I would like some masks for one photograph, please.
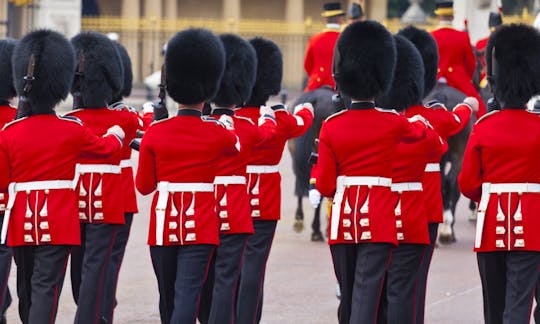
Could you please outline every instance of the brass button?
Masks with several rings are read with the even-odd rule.
[[[449,67],[448,70],[448,72],[453,72],[453,68],[451,67]]]
[[[320,67],[320,71],[323,72],[324,72],[324,67]]]

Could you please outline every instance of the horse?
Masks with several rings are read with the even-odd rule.
[[[312,126],[301,136],[289,141],[288,146],[292,159],[293,169],[295,176],[295,195],[297,198],[297,206],[295,216],[295,222],[293,226],[294,232],[299,232],[303,231],[304,225],[304,213],[302,205],[303,196],[308,195],[311,166],[309,159],[311,152],[315,150],[315,141],[318,137],[322,123],[326,118],[334,113],[338,110],[332,101],[332,97],[334,93],[333,89],[327,85],[322,87],[308,92],[303,93],[296,99],[291,107],[294,107],[299,104],[308,102],[312,104],[314,108],[314,118]],[[312,230],[311,241],[325,241],[320,226],[321,222],[320,217],[322,203],[315,210],[313,220],[311,226]]]

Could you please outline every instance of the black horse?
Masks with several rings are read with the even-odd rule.
[[[302,198],[308,194],[311,165],[309,161],[309,157],[314,148],[314,140],[318,138],[320,129],[323,121],[337,110],[332,101],[332,97],[334,93],[333,89],[327,86],[301,94],[294,102],[291,107],[307,102],[311,103],[314,108],[314,120],[312,125],[306,133],[288,142],[288,147],[292,157],[293,170],[296,177],[295,186],[295,194],[297,198],[297,207],[295,217],[295,222],[293,227],[296,232],[301,232],[304,227],[304,213],[302,205]],[[312,226],[311,241],[324,241],[320,223],[321,203],[315,210]]]

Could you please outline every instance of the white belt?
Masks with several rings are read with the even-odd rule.
[[[340,223],[341,206],[343,199],[343,197],[346,186],[374,186],[391,187],[391,179],[389,178],[368,176],[369,177],[357,176],[338,176],[336,184],[336,191],[334,196],[331,220],[331,231],[330,238],[333,240],[337,239],[339,223]]]
[[[502,193],[540,193],[540,184],[536,183],[482,183],[482,192],[480,201],[478,206],[477,219],[475,243],[475,248],[480,248],[482,239],[483,232],[483,228],[485,217],[487,207],[489,203],[490,195],[493,193],[501,194]]]
[[[62,189],[74,189],[76,184],[73,180],[47,180],[45,181],[37,181],[14,183],[10,183],[8,187],[8,201],[6,207],[1,235],[1,243],[5,244],[11,211],[12,207],[13,208],[17,192],[26,191]]]
[[[219,185],[239,184],[246,184],[246,178],[243,176],[216,176],[214,180],[214,184]]]
[[[441,171],[439,163],[428,163],[425,168],[425,172],[439,172]]]
[[[163,245],[163,237],[165,221],[165,211],[168,203],[169,193],[173,192],[214,192],[214,183],[173,183],[164,181],[160,181],[157,186],[158,197],[155,209],[156,211],[156,245]]]
[[[416,191],[422,191],[422,183],[418,182],[402,182],[400,183],[392,183],[391,186],[391,191],[395,192]]]
[[[245,172],[250,173],[262,174],[265,173],[277,173],[279,170],[279,165],[248,165]]]
[[[120,174],[121,172],[121,166],[119,165],[107,164],[77,164],[76,167],[76,173],[82,174],[89,173],[103,173]]]
[[[126,160],[121,160],[119,165],[121,169],[122,168],[126,168],[134,166],[133,165],[132,161],[130,160],[132,159],[124,159]]]

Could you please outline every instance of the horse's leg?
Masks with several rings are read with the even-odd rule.
[[[452,176],[452,167],[448,173],[445,173],[447,159],[443,158],[442,169],[442,184],[443,206],[443,222],[439,228],[439,232],[438,241],[443,244],[449,244],[452,240],[452,224],[454,216],[453,209],[453,197],[454,193]]]
[[[311,227],[312,227],[311,241],[324,241],[323,235],[320,229],[320,218],[322,201],[321,200],[321,204],[318,205],[314,212],[314,216]]]
[[[477,218],[477,203],[471,200],[469,202],[469,208],[471,212],[471,213],[469,216],[468,220],[472,222],[475,222]]]
[[[295,221],[293,226],[293,230],[298,233],[302,232],[304,228],[304,216],[302,204],[302,196],[298,196],[297,199],[297,207],[295,217]]]

